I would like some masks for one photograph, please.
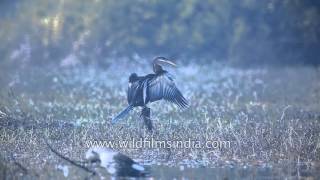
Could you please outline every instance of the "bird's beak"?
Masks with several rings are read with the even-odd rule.
[[[160,59],[161,60],[156,60],[161,63],[168,64],[174,67],[177,67],[177,65],[173,62],[167,59],[166,60]]]

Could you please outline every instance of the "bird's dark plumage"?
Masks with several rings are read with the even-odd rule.
[[[173,79],[167,71],[163,69],[161,65],[162,63],[171,65],[175,67],[175,64],[167,59],[163,57],[156,57],[153,62],[153,69],[154,73],[143,76],[139,76],[135,73],[132,73],[129,78],[129,82],[127,94],[128,107],[117,115],[112,121],[113,123],[122,118],[130,112],[133,108],[138,106],[143,107],[141,115],[148,130],[152,131],[152,125],[150,117],[150,108],[146,107],[148,103],[154,102],[162,99],[171,102],[175,104],[181,108],[188,108],[188,103],[180,91],[176,86]]]
[[[163,99],[176,104],[177,105],[181,108],[186,108],[188,105],[187,101],[183,96],[182,94],[176,86],[173,80],[168,74],[165,70],[164,72],[148,80],[148,85],[146,90],[147,94],[146,99],[147,102],[152,102]]]

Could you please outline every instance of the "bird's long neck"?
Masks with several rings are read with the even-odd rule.
[[[163,72],[164,71],[162,67],[163,66],[161,66],[157,64],[153,64],[153,70],[155,74],[158,74]]]

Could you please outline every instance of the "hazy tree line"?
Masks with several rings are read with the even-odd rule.
[[[152,56],[158,54],[184,59],[195,59],[204,62],[213,60],[229,62],[233,64],[294,64],[298,63],[319,64],[320,12],[320,1],[314,0],[238,0],[185,0],[181,1],[167,0],[63,0],[2,0],[0,4],[0,51],[2,63],[18,62],[23,59],[39,64],[56,63],[70,54],[74,55],[84,63],[109,61],[107,57],[122,56],[131,56],[136,53],[143,56]]]

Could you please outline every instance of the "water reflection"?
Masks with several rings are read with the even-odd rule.
[[[318,163],[317,165],[309,163],[302,163],[298,165],[294,163],[286,163],[279,165],[266,165],[252,166],[248,165],[242,166],[231,166],[212,168],[187,168],[184,166],[179,167],[156,166],[152,167],[152,173],[155,178],[164,179],[227,179],[292,179],[301,178],[312,179],[316,179],[320,177],[320,166]]]

